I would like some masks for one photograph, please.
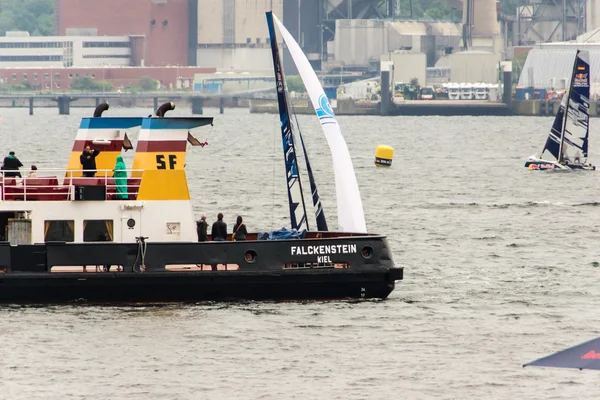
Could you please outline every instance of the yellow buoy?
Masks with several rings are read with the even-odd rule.
[[[392,147],[385,145],[378,145],[376,149],[375,156],[375,165],[378,167],[391,167],[394,150]]]

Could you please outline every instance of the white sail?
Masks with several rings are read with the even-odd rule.
[[[272,16],[278,27],[295,63],[310,97],[311,101],[319,119],[332,154],[336,191],[338,218],[338,223],[340,231],[363,233],[367,232],[363,208],[361,199],[352,162],[348,149],[337,120],[321,85],[307,58],[291,35],[275,15]]]

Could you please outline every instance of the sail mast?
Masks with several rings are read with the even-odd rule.
[[[579,54],[580,50],[577,50],[574,61],[572,71],[568,92],[565,93],[565,96],[567,96],[567,101],[565,107],[564,113],[565,113],[563,120],[561,132],[561,140],[559,148],[559,153],[558,163],[561,163],[563,160],[563,149],[565,138],[565,132],[567,120],[569,102],[573,87],[573,79],[576,73],[577,61]]]
[[[270,38],[276,85],[281,126],[288,193],[288,199],[290,211],[290,219],[292,229],[300,230],[305,228],[309,229],[306,213],[306,207],[303,194],[301,180],[298,165],[290,116],[286,93],[286,88],[283,70],[276,37],[272,14],[272,12],[267,12],[266,15]]]

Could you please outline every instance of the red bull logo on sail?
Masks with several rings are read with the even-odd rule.
[[[573,79],[573,86],[578,87],[587,86],[589,85],[588,80],[588,74],[586,73],[575,73]]]

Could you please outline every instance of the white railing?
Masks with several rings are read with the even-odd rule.
[[[28,172],[19,171],[23,177],[11,176],[18,171],[0,171],[0,200],[5,201],[17,200],[28,201],[44,201],[75,200],[77,196],[76,186],[104,186],[106,190],[105,200],[127,200],[123,198],[126,194],[128,200],[136,200],[142,178],[132,177],[133,172],[143,173],[143,170],[125,170],[127,174],[126,183],[122,192],[117,191],[118,186],[115,182],[113,176],[113,170],[97,170],[95,177],[82,177],[84,170],[48,169],[39,169],[35,171],[35,176],[30,176]],[[116,196],[119,194],[124,196]]]

